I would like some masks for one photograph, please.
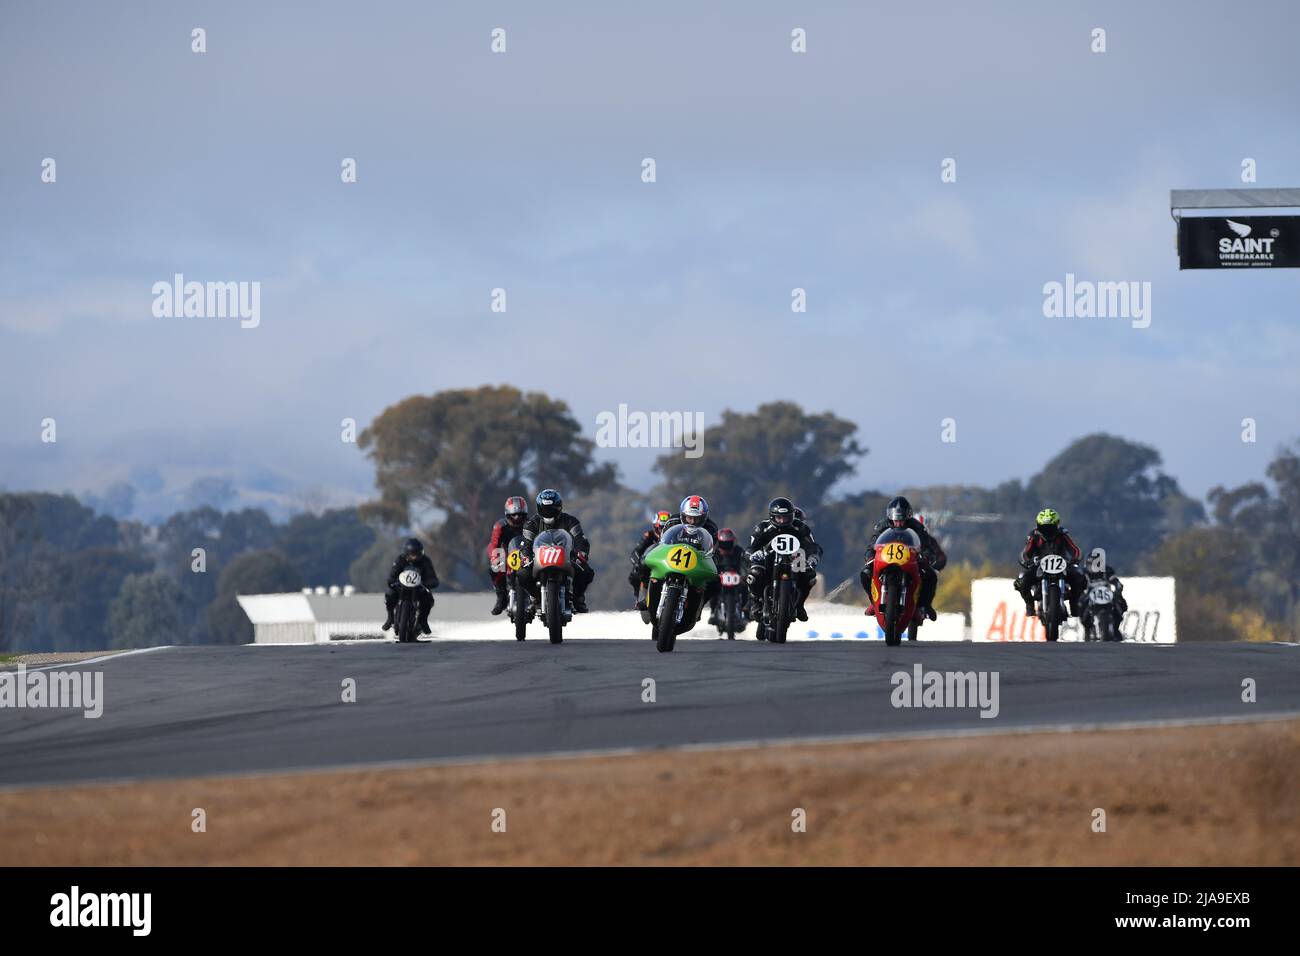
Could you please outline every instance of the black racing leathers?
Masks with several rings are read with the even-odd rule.
[[[804,571],[795,573],[794,578],[799,594],[799,603],[801,608],[816,580],[816,567],[823,552],[821,545],[815,540],[811,528],[805,523],[796,518],[790,524],[778,526],[769,519],[762,520],[753,528],[745,556],[748,566],[746,581],[752,603],[756,607],[761,606],[763,593],[767,584],[767,548],[779,534],[792,534],[798,539],[806,557],[807,565]]]
[[[1046,536],[1036,526],[1028,535],[1020,560],[1022,568],[1013,585],[1023,598],[1026,608],[1026,617],[1033,614],[1034,591],[1037,583],[1033,559],[1049,554],[1058,555],[1067,559],[1066,578],[1071,615],[1077,617],[1079,613],[1079,602],[1086,585],[1086,579],[1079,565],[1082,552],[1065,528],[1059,528],[1054,535]]]
[[[919,567],[921,576],[921,585],[917,600],[918,607],[931,608],[937,586],[937,572],[946,566],[947,556],[937,539],[933,537],[923,523],[913,517],[905,521],[905,527],[916,533],[921,543]],[[860,572],[860,582],[866,592],[871,593],[876,540],[887,530],[894,526],[888,519],[881,519],[872,528],[863,566]]]
[[[712,557],[720,576],[724,571],[733,571],[744,576],[745,572],[745,566],[744,553],[738,545],[725,549],[719,547],[715,548]],[[721,593],[721,587],[719,583],[719,588],[715,590],[710,601],[710,614],[717,615]]]
[[[1086,586],[1105,583],[1110,585],[1114,593],[1113,603],[1116,612],[1122,617],[1128,611],[1128,604],[1123,595],[1123,585],[1111,565],[1106,565],[1104,572],[1086,571]],[[1085,586],[1080,603],[1081,616],[1086,615],[1087,611],[1087,588]]]
[[[573,596],[576,602],[581,602],[586,589],[594,578],[594,571],[588,563],[590,544],[577,517],[567,512],[563,512],[553,520],[547,523],[539,514],[533,514],[525,523],[521,532],[524,553],[531,557],[534,539],[543,531],[564,530],[571,536],[574,545],[573,582]],[[521,573],[526,584],[535,599],[539,597],[538,585],[533,574],[533,566],[531,561]]]
[[[639,600],[641,587],[646,579],[647,570],[642,562],[645,554],[658,543],[662,532],[653,525],[645,528],[629,556],[631,567],[628,577],[629,584]]]
[[[427,554],[422,554],[412,562],[404,553],[398,556],[390,569],[385,594],[385,604],[390,621],[396,604],[399,588],[398,579],[402,571],[412,567],[420,571],[423,588],[418,594],[419,610],[419,625],[422,629],[427,622],[428,615],[433,603],[432,590],[439,588],[439,580],[432,562]]]

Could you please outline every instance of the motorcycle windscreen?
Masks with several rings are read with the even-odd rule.
[[[714,544],[712,536],[706,529],[682,524],[674,526],[666,531],[661,538],[660,544],[683,544],[705,553],[712,552]]]
[[[891,528],[885,530],[876,540],[875,545],[879,546],[892,543],[900,543],[914,550],[919,550],[921,546],[919,535],[913,530],[909,528]]]

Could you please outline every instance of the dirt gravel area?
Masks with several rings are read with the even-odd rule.
[[[221,864],[278,865],[417,864],[1226,865],[1300,865],[1300,720],[1209,727],[997,736],[515,761],[437,767],[192,780],[0,793],[0,865]],[[195,808],[205,812],[206,832],[194,832]],[[1094,832],[1097,810],[1105,810],[1105,832]],[[800,810],[807,825],[796,833]]]
[[[111,656],[125,652],[123,649],[112,651],[52,652],[7,655],[0,659],[0,670],[16,670],[20,664],[28,668],[56,664],[74,663],[94,658]]]

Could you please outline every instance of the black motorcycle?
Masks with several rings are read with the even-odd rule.
[[[541,599],[540,614],[548,632],[551,644],[560,644],[563,639],[563,629],[573,616],[572,595],[574,571],[573,557],[574,547],[572,535],[561,529],[542,531],[533,542],[531,571]]]
[[[1061,555],[1045,554],[1034,559],[1038,605],[1037,616],[1044,626],[1047,642],[1057,642],[1061,627],[1069,618],[1068,596],[1067,559]]]
[[[1115,590],[1107,580],[1091,582],[1086,595],[1086,604],[1083,612],[1084,636],[1085,641],[1123,641],[1123,636],[1120,626],[1120,617],[1115,602]]]
[[[394,610],[394,632],[399,643],[410,643],[418,641],[419,629],[419,599],[421,592],[426,590],[419,570],[415,568],[406,568],[399,573],[397,582],[399,590]]]
[[[806,556],[798,537],[784,532],[775,536],[761,553],[759,560],[767,571],[765,588],[758,608],[756,639],[779,644],[786,643],[789,625],[795,620],[799,597],[796,576],[807,568]]]
[[[736,634],[744,631],[748,622],[744,615],[744,601],[745,589],[743,576],[735,570],[724,570],[719,573],[720,591],[718,605],[718,622],[716,626],[720,635],[725,635],[728,640],[734,640]]]
[[[508,598],[507,613],[514,627],[516,640],[525,641],[527,625],[535,618],[536,609],[526,584],[524,571],[529,561],[523,549],[523,537],[516,536],[509,542],[505,562],[505,570]]]

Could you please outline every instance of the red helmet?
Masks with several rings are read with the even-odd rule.
[[[729,528],[721,528],[718,533],[716,543],[719,550],[728,551],[736,546],[736,536],[734,531]]]
[[[520,496],[510,496],[505,500],[504,512],[507,523],[514,528],[520,528],[528,517],[528,508],[526,499]]]

